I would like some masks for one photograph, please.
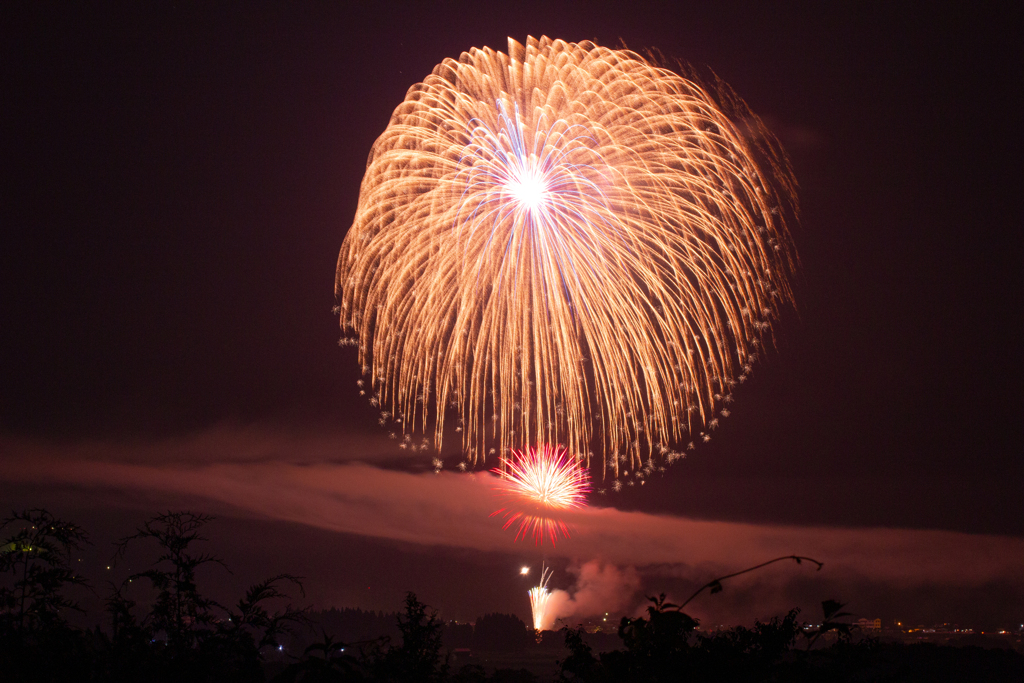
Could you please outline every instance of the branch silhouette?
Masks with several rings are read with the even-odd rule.
[[[803,556],[791,555],[776,558],[734,573],[719,577],[705,584],[692,594],[688,599],[678,606],[678,611],[682,609],[705,590],[710,589],[710,593],[714,594],[722,591],[723,589],[721,582],[756,570],[777,562],[787,560],[794,560],[797,564],[801,564],[805,560],[817,565],[816,570],[820,571],[823,565],[823,563],[812,558]]]

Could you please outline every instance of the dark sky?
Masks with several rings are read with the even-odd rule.
[[[541,557],[494,528],[495,544],[437,539],[430,545],[355,523],[342,529],[301,511],[263,512],[258,488],[245,499],[109,475],[110,467],[172,468],[229,467],[231,482],[247,478],[251,463],[303,467],[371,462],[377,473],[425,468],[427,453],[410,464],[377,427],[374,410],[357,394],[355,350],[339,347],[332,286],[338,250],[352,219],[367,153],[407,90],[443,59],[478,45],[505,50],[508,37],[547,36],[658,51],[720,75],[766,122],[787,148],[799,183],[803,220],[792,230],[801,261],[796,306],[777,327],[777,344],[736,394],[735,410],[713,439],[651,484],[596,502],[656,519],[681,518],[763,527],[845,531],[902,530],[916,544],[921,530],[968,532],[932,545],[935,554],[957,554],[966,543],[998,534],[993,551],[1018,571],[981,569],[968,554],[959,561],[962,578],[840,574],[792,589],[807,607],[836,593],[870,616],[1010,620],[1024,612],[1024,497],[1020,400],[1024,297],[1020,286],[1023,58],[1010,13],[970,6],[755,3],[678,4],[520,3],[462,4],[309,3],[302,5],[171,3],[69,9],[56,3],[6,3],[0,11],[0,76],[3,183],[0,187],[0,507],[41,505],[91,523],[100,550],[153,511],[186,505],[221,513],[223,555],[247,578],[289,570],[309,576],[316,602],[396,609],[403,589],[416,590],[447,614],[467,618],[488,611],[527,611],[517,563]],[[560,587],[573,585],[569,569],[596,559],[637,572],[644,591],[686,591],[705,564],[735,569],[725,557],[673,562],[642,553],[632,563],[595,543],[574,549],[571,541],[550,556]],[[708,619],[731,616],[724,602],[702,606]],[[882,565],[891,544],[864,547]],[[455,538],[466,520],[454,513],[447,521]]]

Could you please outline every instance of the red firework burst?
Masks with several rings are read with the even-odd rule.
[[[512,452],[509,457],[502,457],[500,467],[492,470],[502,481],[497,490],[508,501],[505,507],[492,514],[505,516],[504,530],[516,525],[516,541],[531,534],[539,546],[546,536],[554,546],[559,535],[566,538],[570,537],[570,529],[563,521],[553,516],[560,511],[584,507],[590,487],[589,473],[577,459],[569,455],[564,447],[546,445]]]

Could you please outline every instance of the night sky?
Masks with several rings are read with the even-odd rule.
[[[210,544],[236,572],[209,576],[219,591],[283,571],[305,575],[310,604],[395,610],[408,589],[449,618],[469,619],[486,612],[530,612],[519,565],[547,559],[557,570],[551,585],[576,592],[574,619],[599,606],[632,613],[649,593],[683,597],[709,578],[778,555],[800,553],[826,562],[822,572],[788,565],[736,583],[694,605],[694,614],[709,622],[743,622],[798,606],[812,619],[822,599],[838,597],[861,617],[999,625],[1024,620],[1024,432],[1020,409],[1024,297],[1021,285],[1023,56],[1012,16],[993,9],[768,3],[646,4],[446,3],[350,3],[260,4],[160,3],[70,9],[55,3],[6,3],[0,8],[1,182],[0,189],[0,510],[40,505],[88,527],[96,544],[86,556],[98,576],[116,540],[154,512],[187,507],[216,514]],[[792,232],[800,260],[795,307],[775,326],[776,348],[763,355],[715,437],[647,485],[596,498],[573,539],[543,551],[513,540],[493,518],[489,477],[430,473],[430,453],[407,454],[390,441],[355,384],[360,375],[354,348],[339,348],[333,286],[338,251],[353,217],[367,154],[407,90],[442,60],[475,46],[505,50],[509,35],[522,43],[531,35],[657,51],[728,82],[781,140],[794,166],[803,216]]]

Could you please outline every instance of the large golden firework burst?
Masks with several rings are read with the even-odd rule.
[[[744,104],[720,83],[711,91],[630,51],[603,48],[592,43],[529,38],[525,46],[510,39],[508,55],[484,47],[441,62],[423,82],[413,86],[370,152],[355,219],[339,254],[336,285],[342,327],[354,329],[361,362],[385,414],[402,418],[403,429],[431,432],[439,449],[447,420],[457,419],[466,457],[475,464],[489,452],[542,443],[562,443],[589,463],[592,451],[600,454],[610,475],[634,469],[715,421],[735,382],[743,379],[780,306],[793,300],[789,280],[796,259],[784,220],[795,213],[795,183],[782,151]]]

